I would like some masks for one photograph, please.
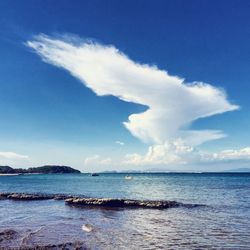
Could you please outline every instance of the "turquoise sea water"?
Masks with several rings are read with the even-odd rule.
[[[192,208],[181,207],[164,210],[138,209],[102,209],[78,208],[66,206],[63,201],[20,201],[0,200],[0,232],[6,229],[12,229],[18,231],[18,237],[8,241],[0,241],[0,247],[28,246],[54,244],[66,242],[81,241],[87,247],[93,249],[215,249],[250,249],[250,174],[245,173],[239,174],[230,173],[218,174],[213,173],[195,174],[157,174],[130,174],[133,178],[129,180],[125,179],[126,174],[101,174],[97,177],[83,174],[0,176],[0,192],[21,192],[34,193],[39,192],[52,194],[57,193],[80,195],[91,197],[101,197],[147,199],[162,199],[173,200],[185,203],[205,205]],[[92,231],[87,233],[81,227],[87,224],[91,225]]]

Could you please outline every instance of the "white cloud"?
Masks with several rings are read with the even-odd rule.
[[[189,163],[194,160],[197,156],[197,151],[192,147],[185,144],[184,143],[181,139],[178,139],[178,140],[171,142],[159,145],[156,145],[150,146],[146,154],[144,155],[136,154],[127,154],[123,162],[124,164],[135,165],[157,165],[180,164],[184,164]]]
[[[20,154],[14,152],[10,152],[6,151],[7,152],[0,152],[0,165],[8,165],[12,167],[25,166],[27,166],[30,162],[29,156]]]
[[[230,103],[225,93],[222,89],[201,82],[185,83],[183,79],[177,76],[170,76],[167,71],[158,69],[157,66],[142,64],[133,61],[113,46],[106,46],[96,43],[81,41],[76,43],[64,38],[55,38],[42,35],[38,35],[32,41],[28,41],[26,45],[31,48],[46,62],[69,71],[72,75],[82,81],[83,84],[89,88],[99,96],[108,95],[112,95],[124,101],[145,105],[149,108],[144,112],[130,115],[124,125],[133,135],[142,141],[151,145],[148,151],[145,155],[134,154],[126,155],[125,159],[123,163],[136,165],[147,164],[186,164],[192,162],[201,162],[213,158],[221,159],[228,157],[236,157],[232,151],[225,151],[213,155],[200,152],[194,147],[208,141],[219,139],[226,136],[221,130],[192,130],[191,125],[195,120],[230,111],[237,110],[239,107]],[[85,158],[85,164],[110,164],[111,158],[103,159],[98,155]],[[122,146],[124,142],[116,141],[116,143]]]
[[[211,85],[199,82],[188,83],[184,83],[184,79],[174,76],[169,75],[167,71],[158,69],[157,67],[144,64],[140,64],[133,61],[113,46],[106,46],[96,43],[84,42],[75,44],[63,38],[59,39],[53,38],[43,35],[39,35],[32,40],[27,42],[27,45],[33,49],[46,62],[65,69],[69,71],[72,75],[81,80],[84,84],[98,95],[113,95],[125,101],[146,105],[148,108],[145,112],[130,115],[124,125],[133,135],[141,140],[150,144],[164,144],[175,139],[180,137],[187,144],[193,146],[198,145],[206,141],[217,139],[224,137],[223,132],[214,130],[203,130],[197,131],[188,129],[193,121],[198,119],[238,109],[238,106],[232,104],[228,101],[224,91]]]
[[[2,158],[7,159],[17,160],[22,159],[28,159],[28,156],[27,155],[23,155],[12,152],[0,152],[0,159],[4,159]]]
[[[124,142],[120,141],[116,141],[115,143],[121,146],[124,146],[126,144]]]
[[[204,161],[224,161],[243,160],[250,160],[250,147],[244,147],[246,148],[236,149],[224,150],[216,153],[208,154],[203,154],[203,157],[202,157]]]
[[[84,162],[85,165],[100,165],[98,164],[105,165],[109,164],[113,161],[112,160],[111,158],[103,158],[99,155],[96,154],[96,155],[91,156],[86,158]]]
[[[207,164],[219,163],[228,162],[232,162],[238,160],[250,161],[250,147],[239,149],[222,150],[222,151],[211,153],[200,151],[190,146],[184,144],[182,140],[177,140],[177,141],[170,143],[162,145],[156,145],[150,146],[146,154],[142,155],[134,153],[135,154],[127,154],[123,160],[123,164],[128,165],[151,165],[149,166],[158,165],[194,165],[206,163]]]

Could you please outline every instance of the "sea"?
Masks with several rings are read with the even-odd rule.
[[[47,174],[11,176],[0,176],[0,192],[16,192],[79,195],[89,197],[98,197],[121,198],[155,200],[172,200],[186,204],[192,204],[196,206],[183,206],[166,209],[149,209],[72,207],[67,205],[62,200],[26,201],[0,200],[0,249],[15,249],[19,247],[26,247],[49,246],[53,249],[60,249],[59,244],[67,243],[82,244],[83,249],[240,249],[250,249],[250,173],[130,173],[131,179],[125,178],[127,174],[119,173],[104,173],[95,177],[88,174]],[[7,230],[13,230],[18,233],[13,237],[3,237],[3,232]],[[72,244],[66,249],[74,248]]]

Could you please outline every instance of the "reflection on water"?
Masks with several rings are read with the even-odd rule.
[[[173,208],[166,210],[132,209],[97,209],[81,208],[65,206],[63,201],[41,201],[19,202],[4,200],[0,202],[1,219],[0,232],[7,228],[15,230],[19,233],[14,239],[0,242],[0,246],[16,247],[21,245],[25,246],[44,245],[71,242],[83,242],[85,246],[94,249],[110,249],[111,244],[116,249],[172,249],[197,249],[204,248],[247,249],[249,241],[248,233],[250,229],[250,224],[249,217],[239,216],[235,216],[236,211],[227,214],[219,208],[204,207],[188,208]],[[81,230],[86,225],[92,230]]]
[[[45,176],[41,176],[14,178],[16,179],[0,179],[0,191],[16,191],[35,192],[39,190],[50,193],[73,193],[73,188],[76,193],[92,196],[107,197],[147,198],[155,199],[159,198],[170,199],[189,203],[204,204],[208,205],[190,208],[184,207],[173,208],[165,210],[145,209],[117,209],[83,208],[66,206],[63,201],[48,200],[44,201],[22,201],[0,200],[0,232],[7,229],[15,230],[17,234],[4,238],[0,235],[0,247],[9,247],[43,245],[71,242],[79,242],[92,249],[121,249],[245,249],[249,249],[250,215],[250,175],[244,175],[208,175],[204,176],[194,175],[136,175],[132,180],[126,181],[123,176],[115,175],[93,178],[82,175],[74,177],[69,174],[67,181],[68,185],[64,185],[66,176]]]

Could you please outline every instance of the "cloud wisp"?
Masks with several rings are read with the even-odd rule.
[[[28,164],[30,159],[28,155],[25,155],[13,152],[7,151],[2,151],[4,152],[0,152],[0,164],[2,165],[6,165],[17,166],[24,165]]]
[[[27,46],[31,48],[46,62],[66,70],[99,96],[112,95],[126,102],[131,102],[147,106],[149,108],[144,112],[130,115],[124,125],[131,133],[135,137],[151,146],[146,156],[133,155],[131,159],[139,161],[142,157],[147,160],[157,158],[153,162],[164,159],[164,162],[181,161],[176,155],[180,148],[184,151],[180,154],[187,154],[186,149],[190,150],[194,147],[207,141],[218,139],[225,136],[224,132],[217,130],[192,130],[191,125],[195,120],[238,109],[238,106],[230,103],[224,91],[209,84],[200,82],[186,83],[181,77],[169,75],[167,71],[159,69],[154,65],[141,64],[132,60],[126,55],[113,46],[108,46],[88,41],[80,41],[74,42],[68,38],[62,38],[51,37],[44,35],[37,35],[33,40],[27,41]]]
[[[124,142],[120,141],[115,141],[115,143],[121,146],[124,146],[126,144]]]
[[[95,165],[99,165],[99,164],[103,165],[107,165],[111,163],[112,162],[111,158],[107,157],[109,158],[103,158],[99,155],[95,154],[97,155],[95,155],[85,158],[84,163],[84,164],[88,166]]]
[[[8,159],[18,160],[21,159],[28,159],[28,156],[27,155],[23,155],[12,152],[0,152],[0,160],[1,158]]]

